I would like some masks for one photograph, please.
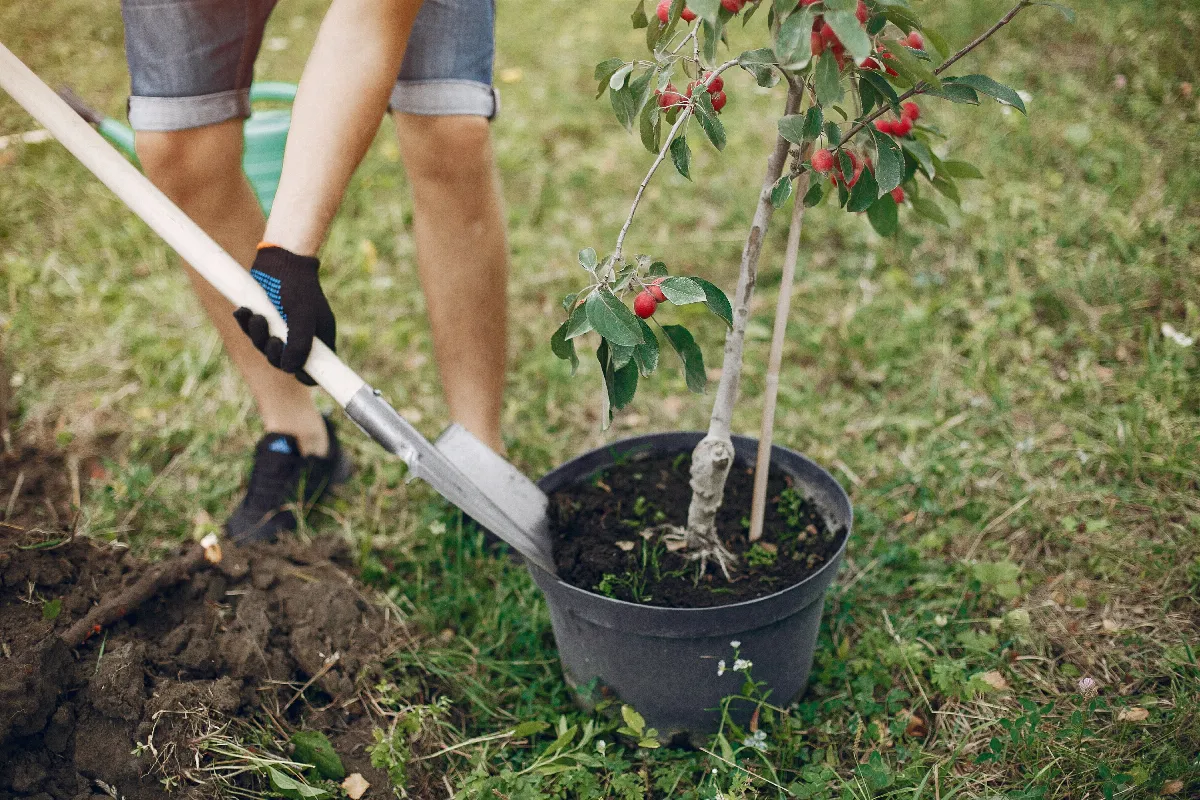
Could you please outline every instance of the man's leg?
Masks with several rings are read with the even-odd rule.
[[[139,131],[136,135],[136,149],[146,174],[165,194],[237,260],[249,268],[266,221],[241,166],[243,120],[235,119],[215,124],[175,131]],[[292,376],[271,367],[240,329],[232,316],[233,306],[189,267],[187,271],[195,290],[222,339],[233,362],[248,383],[267,431],[294,435],[304,455],[324,456],[329,446],[327,430],[308,390]]]
[[[427,303],[435,353],[451,417],[499,452],[505,451],[500,434],[500,417],[506,367],[507,304],[506,297],[508,267],[504,221],[491,143],[489,122],[484,116],[460,115],[433,116],[393,113],[414,200],[414,227],[419,273]]]

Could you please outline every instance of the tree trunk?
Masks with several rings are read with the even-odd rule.
[[[781,176],[791,144],[780,135],[768,160],[757,207],[743,251],[739,278],[733,308],[733,325],[726,338],[722,371],[707,434],[694,450],[690,478],[693,494],[689,508],[686,543],[694,558],[715,561],[725,572],[735,558],[722,543],[714,521],[722,502],[726,481],[734,459],[731,431],[732,414],[738,395],[742,365],[745,332],[756,282],[758,261],[773,209],[770,200],[772,188]],[[785,113],[789,115],[798,112],[801,99],[800,87],[793,85],[789,88]]]

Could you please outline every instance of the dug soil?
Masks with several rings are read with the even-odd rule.
[[[551,494],[550,513],[556,565],[561,579],[575,586],[620,600],[676,608],[695,608],[731,604],[775,593],[798,583],[822,567],[837,552],[847,533],[843,526],[831,530],[815,506],[791,485],[791,478],[772,471],[768,481],[768,501],[762,538],[752,546],[747,536],[753,486],[753,467],[738,461],[731,470],[716,525],[727,547],[738,557],[728,579],[711,563],[702,576],[686,551],[671,551],[659,535],[663,524],[684,525],[691,496],[689,483],[690,453],[678,455],[638,455],[618,467],[602,469],[582,483]]]
[[[390,796],[386,774],[371,767],[368,751],[375,725],[364,689],[378,683],[386,654],[406,640],[401,623],[364,592],[352,577],[347,550],[340,543],[322,540],[226,549],[219,566],[202,566],[73,648],[63,637],[73,622],[156,567],[133,557],[128,550],[69,535],[69,504],[62,506],[64,464],[55,457],[22,450],[20,462],[25,478],[0,527],[0,800],[15,797],[73,800],[103,795],[137,800],[167,796],[193,798],[221,796],[221,787],[213,780],[223,757],[216,750],[236,732],[257,731],[262,742],[286,743],[294,731],[305,729],[324,732],[349,773],[360,772],[373,787],[367,796]],[[234,787],[263,789],[261,778],[250,772],[231,778]],[[7,502],[16,472],[8,460],[0,479]]]

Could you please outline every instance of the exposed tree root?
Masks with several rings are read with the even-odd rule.
[[[208,564],[205,547],[197,543],[186,554],[169,559],[144,575],[116,596],[102,601],[60,635],[62,639],[69,647],[77,647],[91,636],[120,619],[163,590],[185,580],[197,570]]]

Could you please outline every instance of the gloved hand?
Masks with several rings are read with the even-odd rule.
[[[272,365],[296,377],[303,383],[310,386],[316,384],[302,369],[309,356],[314,336],[326,344],[331,350],[335,349],[336,320],[318,281],[319,260],[314,257],[297,255],[277,246],[264,246],[259,249],[252,267],[251,276],[262,286],[288,326],[288,339],[286,343],[269,333],[266,318],[245,307],[239,308],[233,313],[241,328]]]

